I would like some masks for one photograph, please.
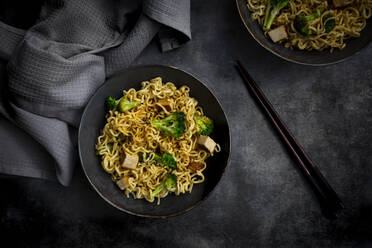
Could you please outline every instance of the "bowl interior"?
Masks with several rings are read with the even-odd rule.
[[[247,0],[236,0],[237,6],[242,20],[248,30],[257,42],[265,48],[276,55],[289,61],[301,64],[314,65],[325,65],[340,62],[358,52],[368,45],[372,39],[372,29],[371,20],[368,20],[366,27],[361,31],[361,37],[348,40],[345,48],[341,50],[336,49],[331,53],[327,50],[321,52],[315,51],[305,51],[297,49],[292,50],[284,47],[283,45],[274,43],[264,35],[262,29],[256,21],[251,18],[251,13],[247,6]]]
[[[164,217],[179,214],[190,209],[205,198],[213,189],[219,181],[227,165],[230,151],[230,134],[227,120],[220,104],[208,88],[197,79],[191,75],[185,72],[175,68],[164,66],[142,66],[130,68],[109,79],[94,95],[90,100],[84,112],[79,129],[79,137],[78,142],[80,159],[85,173],[92,185],[102,198],[114,206],[123,211],[136,215],[152,217]],[[205,175],[205,183],[194,185],[192,192],[176,196],[172,194],[162,199],[160,205],[148,202],[143,199],[139,199],[127,198],[112,181],[110,175],[104,171],[100,164],[99,158],[95,154],[95,146],[98,135],[105,124],[105,113],[104,102],[106,97],[110,96],[119,97],[123,89],[127,89],[131,88],[140,89],[140,82],[148,80],[158,76],[162,77],[164,82],[171,81],[178,87],[186,84],[190,89],[190,95],[196,99],[203,108],[206,114],[214,120],[215,128],[212,137],[221,146],[222,151],[207,159],[207,168],[204,173]]]

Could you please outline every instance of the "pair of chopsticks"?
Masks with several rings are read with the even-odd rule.
[[[342,202],[336,193],[329,184],[324,177],[305,152],[288,129],[262,91],[257,85],[239,60],[238,59],[236,66],[247,88],[259,106],[261,106],[264,112],[284,143],[292,154],[303,174],[310,184],[320,202],[324,215],[329,218],[336,218],[338,214],[343,208]]]

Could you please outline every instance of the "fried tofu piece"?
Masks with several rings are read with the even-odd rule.
[[[199,162],[190,162],[188,166],[186,167],[194,173],[195,172],[202,169],[204,167],[203,163]]]
[[[212,139],[208,136],[200,135],[197,140],[197,144],[198,144],[207,150],[208,150],[212,155],[215,149],[216,145],[216,144],[213,139]]]
[[[285,25],[282,25],[274,29],[269,31],[268,34],[270,38],[271,38],[274,43],[278,42],[282,40],[288,39],[288,33]]]
[[[128,181],[129,178],[127,177],[123,177],[125,178],[122,178],[116,182],[117,186],[121,189],[119,190],[123,190],[125,189],[129,186]]]
[[[334,0],[332,1],[334,6],[334,7],[338,8],[346,6],[348,4],[347,1],[343,0]]]
[[[159,105],[163,106],[167,111],[171,111],[171,102],[169,100],[165,99],[162,99],[158,101],[157,104],[160,104],[156,106],[160,108]]]
[[[130,169],[135,169],[138,163],[139,159],[138,155],[136,154],[134,155],[128,154],[127,153],[122,164],[122,167]]]

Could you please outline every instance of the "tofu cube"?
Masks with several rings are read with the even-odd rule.
[[[288,33],[286,29],[285,24],[274,29],[269,31],[268,34],[270,38],[271,38],[274,43],[275,41],[275,43],[285,39],[288,39]]]
[[[119,190],[123,190],[129,186],[128,181],[128,177],[123,177],[125,178],[122,178],[116,182],[117,186],[121,189]]]
[[[129,154],[126,154],[125,158],[122,164],[122,167],[130,169],[135,169],[138,163],[139,159],[137,154],[133,155]]]
[[[205,136],[201,135],[202,136],[199,136],[197,140],[197,144],[201,145],[203,147],[207,150],[208,150],[212,155],[215,149],[216,145],[216,144],[213,139],[212,140],[209,136]]]
[[[348,4],[347,3],[345,0],[334,0],[332,1],[334,6],[334,7],[339,8],[344,6]]]

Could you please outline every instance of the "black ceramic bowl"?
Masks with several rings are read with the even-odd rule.
[[[79,130],[78,144],[81,163],[88,180],[101,197],[113,206],[125,212],[139,216],[152,217],[165,217],[180,214],[195,207],[198,203],[205,199],[208,195],[216,186],[221,178],[228,163],[230,151],[230,132],[227,119],[220,104],[216,98],[206,86],[193,76],[183,71],[173,67],[154,65],[149,65],[130,68],[123,71],[110,79],[96,92],[87,105],[83,114]],[[178,87],[186,84],[190,89],[190,95],[195,98],[208,116],[214,120],[215,128],[212,137],[221,147],[221,152],[217,153],[212,157],[208,158],[205,173],[205,182],[194,185],[192,192],[176,196],[172,194],[162,199],[160,205],[148,202],[143,199],[139,199],[127,198],[112,181],[110,175],[104,171],[100,164],[99,158],[95,154],[95,146],[97,138],[105,124],[105,113],[104,102],[107,96],[119,97],[123,89],[127,89],[131,88],[140,89],[140,83],[159,76],[162,77],[165,82],[169,81],[174,83]]]
[[[295,63],[317,66],[327,65],[343,61],[364,48],[372,41],[372,25],[371,20],[367,21],[367,26],[363,29],[359,38],[352,39],[345,41],[347,42],[346,47],[342,50],[338,50],[336,49],[331,53],[327,50],[321,52],[315,51],[305,51],[297,49],[292,50],[284,47],[283,45],[274,43],[264,35],[262,29],[256,21],[251,18],[251,13],[247,6],[247,0],[236,0],[237,6],[242,20],[248,30],[255,40],[262,46],[274,54],[282,58]]]

